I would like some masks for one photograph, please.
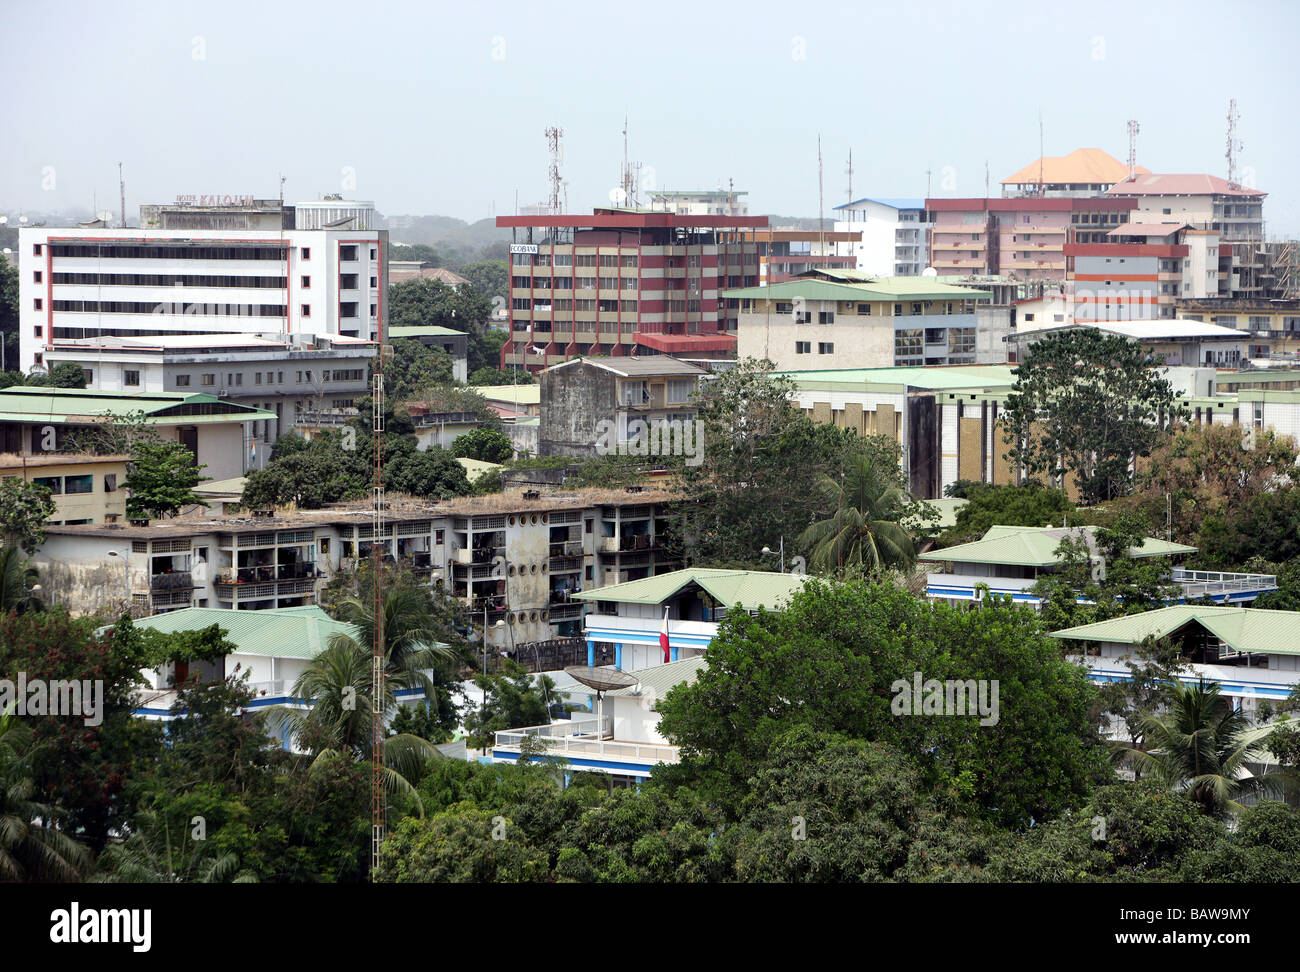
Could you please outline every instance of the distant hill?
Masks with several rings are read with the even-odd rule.
[[[416,216],[389,216],[390,239],[396,243],[433,245],[441,251],[456,250],[472,255],[472,251],[479,251],[496,243],[509,243],[510,231],[496,226],[493,218],[482,219],[472,223],[456,218],[437,215]]]

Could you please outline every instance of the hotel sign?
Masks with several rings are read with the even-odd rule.
[[[176,203],[180,205],[214,207],[229,206],[251,206],[254,202],[254,197],[250,195],[199,195],[187,194],[176,196]]]

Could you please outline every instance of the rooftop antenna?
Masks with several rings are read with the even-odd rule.
[[[1237,154],[1243,147],[1236,135],[1239,117],[1236,98],[1231,98],[1227,118],[1227,137],[1225,157],[1227,162],[1229,184],[1235,187],[1237,183]]]
[[[1140,130],[1139,123],[1136,119],[1127,121],[1127,128],[1129,139],[1128,172],[1129,180],[1134,180],[1136,173],[1136,140]]]
[[[552,215],[557,215],[561,213],[561,193],[560,160],[561,154],[560,141],[563,135],[563,130],[553,126],[547,128],[544,133],[547,140],[551,160],[549,168],[549,179],[551,187],[550,198],[550,210]]]
[[[1043,118],[1041,108],[1040,107],[1039,115],[1040,143],[1040,153],[1038,183],[1037,196],[1043,197],[1044,169],[1044,154],[1045,150]]]
[[[824,237],[825,232],[824,213],[823,182],[823,163],[820,134],[818,136],[818,166],[819,218],[820,252],[824,253],[825,242]]]
[[[735,216],[735,204],[734,179],[729,177],[728,180],[728,196],[729,216]]]
[[[986,158],[985,169],[986,198],[990,198],[990,184],[989,163]]]
[[[848,161],[846,170],[846,174],[848,178],[847,191],[848,197],[847,201],[850,203],[854,202],[852,183],[853,172],[852,151],[851,146],[848,153]]]
[[[121,209],[120,214],[121,222],[120,224],[122,228],[126,228],[125,202],[125,185],[122,171],[123,165],[120,161],[118,164],[119,170],[120,201]]]
[[[927,192],[926,194],[927,198],[931,198],[931,185],[932,169],[928,168],[924,171],[927,177]]]

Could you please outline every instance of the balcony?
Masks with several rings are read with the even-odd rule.
[[[150,582],[150,591],[169,591],[185,589],[192,589],[194,585],[192,575],[189,571],[170,571],[152,575]]]
[[[1261,594],[1278,589],[1277,576],[1273,575],[1190,570],[1185,568],[1174,568],[1172,580],[1184,588],[1186,600],[1193,600],[1205,597],[1223,603],[1251,601]]]
[[[1016,601],[1037,605],[1040,600],[1027,592],[1036,582],[1038,578],[1017,578],[959,574],[929,573],[927,577],[927,597],[940,599],[979,600],[976,589],[980,585],[987,586],[991,595],[1009,595]]]
[[[565,758],[575,757],[591,760],[608,760],[612,762],[642,762],[648,768],[658,763],[674,764],[680,761],[679,750],[676,746],[617,740],[613,738],[613,719],[609,716],[579,716],[569,720],[562,720],[551,725],[527,727],[502,731],[495,734],[494,755],[519,756],[524,739],[531,738],[542,741],[546,746],[548,754]]]
[[[566,541],[559,543],[550,543],[549,556],[553,558],[562,557],[580,557],[584,555],[583,542],[579,541]]]

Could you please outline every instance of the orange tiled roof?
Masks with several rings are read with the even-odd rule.
[[[1128,177],[1128,167],[1099,148],[1082,148],[1062,157],[1045,157],[1030,164],[1002,181],[1002,185],[1033,184],[1039,182],[1041,169],[1041,181],[1046,184],[1114,184]],[[1139,166],[1135,170],[1141,174],[1148,174],[1149,170]]]

